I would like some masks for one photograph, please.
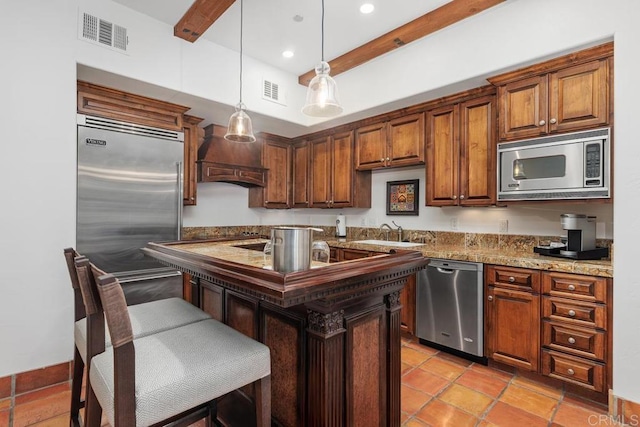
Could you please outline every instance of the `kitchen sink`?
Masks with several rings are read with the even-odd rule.
[[[352,243],[364,244],[368,244],[382,246],[404,247],[408,247],[423,246],[423,243],[403,242],[394,241],[378,240],[361,240],[359,241],[353,241]]]

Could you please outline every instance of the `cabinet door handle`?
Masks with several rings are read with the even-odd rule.
[[[570,337],[569,336],[568,341],[571,344],[575,344],[576,340],[574,339],[576,338]]]
[[[574,375],[575,373],[576,372],[572,369],[571,368],[567,369],[567,374],[570,375]]]
[[[514,283],[515,282],[515,278],[512,276],[511,275],[508,279],[508,280],[510,283]]]
[[[573,310],[569,310],[568,313],[568,314],[570,317],[574,317],[576,314],[577,313]]]
[[[383,162],[386,160],[383,158],[381,158],[380,161]]]
[[[545,120],[541,120],[539,123],[539,126],[543,126],[547,123],[546,122]]]
[[[555,118],[551,118],[550,121],[551,124],[553,124],[557,123],[557,119]]]
[[[574,285],[573,284],[569,284],[571,285],[568,285],[568,290],[573,291],[576,289]]]
[[[452,197],[453,200],[456,200],[457,198],[456,194],[455,196],[454,194]]]
[[[387,156],[386,161],[390,161],[390,158],[388,157]]]
[[[493,296],[489,295],[491,296],[488,296],[488,300],[491,301],[493,301]]]
[[[464,195],[460,195],[460,199],[462,200],[466,197]]]

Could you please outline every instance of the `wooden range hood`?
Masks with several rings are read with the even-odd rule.
[[[379,56],[483,11],[501,3],[506,0],[452,0],[452,1],[422,16],[336,58],[329,61],[332,76],[345,72]],[[236,0],[195,0],[191,7],[174,27],[174,35],[190,42],[195,42]],[[315,75],[315,70],[311,70],[299,76],[298,80],[300,84],[306,86]]]

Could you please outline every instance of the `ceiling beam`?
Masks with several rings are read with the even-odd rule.
[[[370,60],[446,27],[501,3],[506,0],[452,0],[452,1],[420,17],[334,59],[329,61],[332,76],[342,73],[358,66]],[[311,70],[299,76],[299,84],[306,86],[315,75],[315,70]]]
[[[194,42],[222,15],[236,0],[195,0],[187,12],[182,17],[178,23],[174,27],[174,35],[190,42]]]

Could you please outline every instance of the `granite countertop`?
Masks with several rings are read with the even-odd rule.
[[[413,250],[420,251],[426,258],[433,258],[477,262],[500,265],[579,274],[613,278],[613,267],[611,260],[576,260],[545,256],[534,253],[532,248],[530,252],[517,251],[505,249],[472,249],[459,246],[435,246],[427,244],[406,248],[391,246],[357,243],[353,240],[330,238],[326,240],[331,247],[355,249],[377,252],[388,252],[392,250]]]
[[[262,251],[246,248],[240,246],[266,243],[270,240],[262,238],[251,238],[253,239],[213,242],[203,245],[202,242],[194,242],[190,244],[182,244],[179,249],[200,255],[210,256],[219,259],[268,270],[272,270],[272,259],[270,255],[265,255]],[[326,263],[313,261],[310,268],[317,268],[329,265]]]
[[[532,248],[530,252],[496,248],[489,249],[469,248],[462,246],[434,246],[430,244],[408,247],[359,243],[355,240],[331,237],[325,239],[331,247],[363,250],[367,251],[388,253],[392,250],[412,250],[421,252],[425,257],[443,259],[476,262],[499,265],[604,277],[613,278],[613,267],[611,260],[576,260],[545,256],[534,253]],[[181,250],[214,257],[220,259],[269,270],[271,266],[271,258],[260,251],[243,248],[238,246],[266,243],[269,239],[259,238],[249,238],[245,239],[214,242],[203,246],[198,240],[190,244],[181,245]],[[312,269],[328,265],[324,263],[312,262]],[[356,260],[342,262],[358,262]]]

